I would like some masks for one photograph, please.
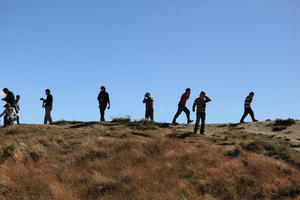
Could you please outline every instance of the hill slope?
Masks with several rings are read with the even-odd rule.
[[[207,136],[194,135],[190,133],[194,126],[182,125],[174,127],[164,124],[144,122],[129,122],[125,120],[115,120],[115,122],[98,123],[94,122],[58,122],[53,125],[24,125],[0,129],[1,146],[0,159],[0,200],[54,199],[65,200],[119,199],[142,200],[157,200],[238,199],[300,199],[300,122],[278,121],[261,122],[245,124],[225,124],[207,125]]]

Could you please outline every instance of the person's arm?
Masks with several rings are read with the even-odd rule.
[[[195,112],[195,108],[197,103],[197,99],[196,99],[193,104],[192,110],[194,111],[192,112]]]
[[[208,97],[206,95],[205,99],[206,97],[206,102],[211,102],[212,100]]]
[[[111,103],[110,105],[110,100],[108,92],[107,95],[107,99],[108,105],[108,109],[110,109]]]
[[[146,103],[147,99],[147,97],[144,97],[143,102],[144,103]]]

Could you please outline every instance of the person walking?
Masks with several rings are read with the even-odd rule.
[[[240,121],[240,123],[245,123],[244,120],[247,116],[249,113],[251,117],[253,122],[259,121],[255,119],[254,113],[251,107],[251,105],[254,95],[255,95],[254,92],[250,92],[248,96],[246,98],[244,104],[244,113]]]
[[[200,120],[201,118],[201,123],[200,134],[204,134],[205,130],[206,111],[206,103],[210,102],[212,100],[209,97],[208,98],[203,90],[200,94],[199,98],[198,98],[194,101],[193,108],[193,112],[195,112],[195,108],[197,105],[196,120],[196,121],[194,129],[194,134],[196,134],[199,127]]]
[[[187,119],[187,124],[191,123],[192,122],[194,121],[190,119],[190,112],[188,108],[186,107],[186,103],[189,98],[191,93],[191,89],[189,88],[187,88],[185,92],[185,93],[182,94],[180,101],[178,105],[178,109],[173,119],[172,123],[173,125],[177,125],[176,120],[178,117],[182,112],[183,111],[185,112]]]
[[[14,93],[7,88],[4,88],[3,91],[6,95],[6,97],[2,99],[4,101],[12,107],[16,108],[15,107],[15,97]]]
[[[105,112],[106,108],[109,109],[110,109],[110,100],[109,95],[106,91],[106,87],[105,86],[101,86],[101,90],[99,94],[97,99],[99,103],[100,115],[101,115],[100,120],[102,122],[106,121],[105,120]]]
[[[50,125],[52,122],[51,112],[53,107],[53,97],[51,93],[50,89],[46,89],[45,92],[45,93],[47,96],[47,98],[45,99],[43,98],[39,99],[43,101],[43,108],[45,108],[45,111],[44,124],[47,124],[49,122]]]
[[[7,127],[9,125],[14,125],[14,121],[16,120],[16,116],[17,116],[15,108],[13,107],[8,103],[5,106],[4,105],[5,109],[1,115],[0,113],[0,118],[4,116],[4,127]]]
[[[149,120],[149,117],[151,121],[154,121],[154,106],[153,102],[154,102],[153,98],[152,98],[150,93],[148,91],[145,95],[144,99],[143,100],[144,105],[145,103],[146,108],[145,115],[145,119]]]

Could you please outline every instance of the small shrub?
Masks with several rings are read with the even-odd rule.
[[[273,126],[285,126],[286,127],[294,125],[296,123],[294,119],[290,119],[290,118],[286,120],[278,119],[276,120]]]
[[[250,152],[254,152],[258,153],[260,150],[260,149],[257,143],[256,142],[253,142],[249,143],[243,143],[239,145],[243,148],[242,149]]]
[[[114,123],[126,123],[131,122],[131,117],[129,116],[125,117],[123,117],[113,118],[112,121]]]
[[[1,153],[0,154],[0,163],[4,163],[6,160],[12,156],[15,149],[15,146],[14,145],[10,145],[8,146],[7,146],[3,148],[2,149]]]
[[[272,128],[272,131],[277,132],[279,132],[288,128],[285,126],[276,126]]]

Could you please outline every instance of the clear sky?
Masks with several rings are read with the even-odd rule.
[[[282,118],[299,118],[300,112],[300,11],[300,0],[136,0],[0,0],[0,88],[7,87],[15,93],[21,95],[21,122],[26,123],[42,123],[44,112],[39,98],[44,97],[44,89],[51,88],[54,98],[53,120],[71,120],[94,121],[99,119],[98,103],[96,99],[101,85],[105,85],[111,97],[112,108],[107,113],[107,119],[129,115],[134,119],[141,119],[144,115],[143,95],[150,91],[155,100],[155,120],[170,122],[177,109],[177,105],[182,92],[189,86],[193,91],[187,105],[190,109],[195,99],[203,89],[213,101],[207,105],[207,123],[238,122],[243,112],[243,102],[248,93],[253,90],[256,94],[252,106],[259,120]],[[185,116],[181,115],[178,122],[185,122]]]

